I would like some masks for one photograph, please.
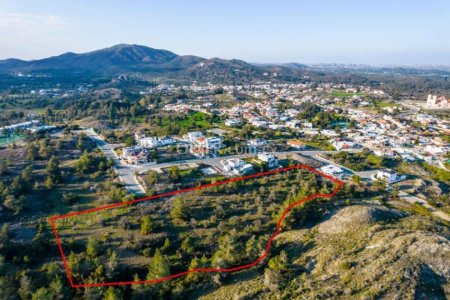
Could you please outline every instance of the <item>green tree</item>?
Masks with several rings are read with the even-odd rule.
[[[93,162],[93,159],[91,155],[85,150],[82,155],[75,164],[75,167],[78,173],[83,174],[85,174],[90,168]]]
[[[358,175],[354,174],[351,178],[354,183],[358,185],[360,184],[361,180],[361,179]]]
[[[106,300],[121,300],[122,298],[122,296],[120,290],[114,288],[110,286],[106,291],[103,296],[103,299]]]
[[[158,174],[154,171],[149,171],[146,177],[147,182],[152,185],[156,183],[158,179]]]
[[[147,280],[151,280],[158,279],[166,277],[170,275],[170,269],[168,264],[167,261],[162,254],[160,249],[156,249],[155,253],[149,267],[149,271],[147,276]]]
[[[283,250],[279,255],[269,260],[268,266],[264,272],[264,283],[272,292],[279,293],[282,287],[285,280],[283,274],[287,269],[287,262],[288,262],[286,253]]]
[[[48,162],[46,169],[47,174],[53,178],[55,182],[59,181],[61,172],[60,170],[59,163],[58,159],[54,156],[52,156]]]
[[[188,219],[188,216],[187,211],[181,199],[177,198],[173,201],[173,203],[172,208],[170,213],[172,218],[176,221],[184,221]]]
[[[7,195],[3,203],[4,206],[11,210],[16,214],[20,212],[23,209],[25,201],[25,196],[21,195],[22,196]]]
[[[100,251],[100,245],[98,239],[97,241],[94,237],[90,237],[89,236],[88,241],[86,248],[86,252],[88,256],[94,257],[98,255]]]
[[[174,182],[178,181],[181,175],[180,172],[179,168],[177,166],[173,166],[169,168],[169,175],[170,179]]]
[[[46,300],[53,299],[53,296],[50,290],[44,287],[40,287],[36,292],[32,294],[32,300]]]
[[[44,183],[45,187],[50,190],[51,189],[52,189],[55,183],[54,182],[53,178],[51,176],[47,176],[47,177]]]
[[[30,143],[27,145],[26,154],[26,159],[29,160],[35,160],[38,158],[39,154],[39,149],[35,143]]]
[[[170,247],[170,242],[169,238],[166,238],[164,242],[163,248],[162,249],[164,252],[168,250]]]
[[[149,216],[144,216],[141,221],[141,225],[140,230],[141,234],[146,235],[147,235],[151,232],[153,228],[153,224]]]

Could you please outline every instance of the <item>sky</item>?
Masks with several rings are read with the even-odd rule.
[[[181,55],[189,54],[208,58],[217,57],[228,59],[235,58],[250,62],[271,63],[346,63],[381,65],[385,64],[410,65],[450,64],[450,0],[444,0],[229,0],[80,0],[0,0],[0,58],[38,59],[70,51],[80,53],[112,46],[119,43],[138,44],[160,49],[166,49]]]

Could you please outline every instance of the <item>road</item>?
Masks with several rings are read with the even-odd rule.
[[[135,173],[144,174],[150,170],[162,169],[182,164],[201,164],[207,164],[222,170],[222,167],[220,161],[224,159],[235,158],[243,158],[255,156],[255,153],[249,153],[238,155],[227,156],[199,159],[201,158],[154,164],[132,165],[124,164],[113,150],[113,149],[120,145],[107,144],[92,128],[84,130],[85,134],[94,141],[98,147],[108,158],[112,158],[115,163],[115,169],[119,177],[129,192],[133,194],[141,194],[145,193],[145,189],[137,180]],[[273,152],[274,155],[281,156],[286,156],[290,154],[298,154],[328,163],[331,163],[349,171],[349,172],[354,173],[353,171],[333,162],[327,160],[319,156],[321,154],[330,154],[340,152],[338,151],[312,151],[309,150],[305,151],[287,151]],[[362,150],[349,150],[349,152],[358,152]],[[360,172],[355,172],[359,175]]]
[[[132,194],[136,194],[137,195],[146,193],[144,187],[139,183],[135,177],[135,173],[136,169],[129,166],[125,164],[120,160],[118,156],[113,150],[117,145],[110,144],[106,142],[91,128],[84,131],[88,137],[90,137],[96,144],[99,149],[104,153],[106,157],[113,159],[115,164],[114,168],[116,172],[121,180],[125,185],[126,189]]]

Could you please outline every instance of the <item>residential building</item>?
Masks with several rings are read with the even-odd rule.
[[[233,159],[225,159],[220,162],[226,172],[231,174],[238,175],[242,175],[247,174],[253,171],[253,167],[252,165],[245,162],[244,160],[236,158],[231,158]]]
[[[389,184],[396,183],[394,182],[400,181],[405,179],[407,177],[404,175],[400,175],[397,173],[389,169],[383,169],[385,170],[380,170],[375,174],[372,177],[373,180],[384,180]]]
[[[258,160],[259,160],[266,163],[268,168],[274,168],[278,166],[278,158],[275,156],[271,154],[263,153],[261,153],[257,155]]]
[[[218,149],[222,148],[222,139],[219,137],[204,137],[202,136],[198,138],[191,142],[190,149],[191,154],[195,155],[199,157],[205,157],[211,155],[215,155]]]
[[[289,140],[287,141],[287,145],[288,145],[293,148],[298,149],[304,149],[305,147],[305,146],[301,141],[297,140]]]
[[[427,98],[426,108],[431,109],[450,109],[450,99],[446,99],[446,97],[442,96],[433,95],[429,94]]]
[[[225,120],[225,125],[231,127],[236,127],[242,125],[242,120],[238,119],[229,119]]]
[[[319,170],[324,173],[329,175],[337,177],[342,178],[345,172],[344,171],[344,170],[337,166],[332,164],[328,164],[320,168]]]
[[[140,164],[148,162],[148,152],[145,148],[136,146],[132,146],[134,147],[127,147],[122,149],[121,158],[127,163],[137,165],[135,164]]]

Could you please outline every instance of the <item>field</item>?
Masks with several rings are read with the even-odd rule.
[[[331,97],[345,98],[349,98],[355,96],[365,96],[368,94],[364,93],[351,93],[343,91],[332,91],[330,94]]]

